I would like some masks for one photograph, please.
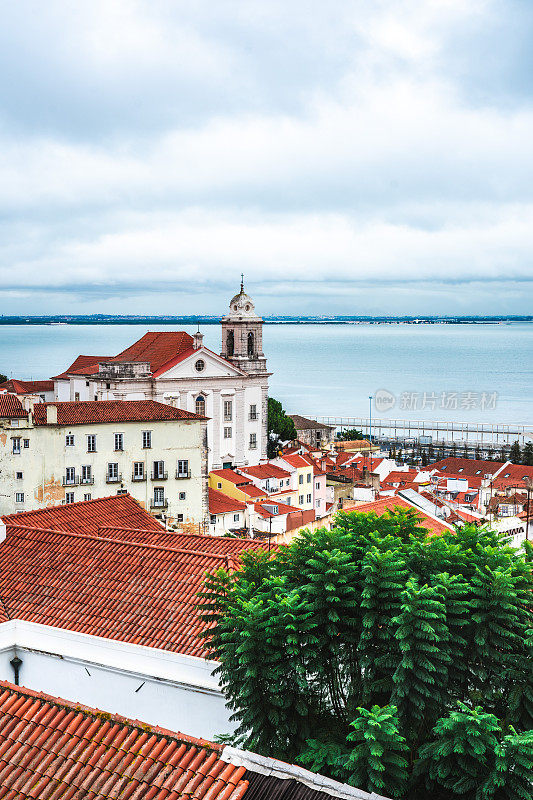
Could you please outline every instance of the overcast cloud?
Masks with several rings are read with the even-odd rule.
[[[262,313],[531,313],[533,202],[532,3],[527,0],[333,0],[329,3],[306,0],[190,0],[186,3],[137,0],[94,0],[90,3],[18,1],[4,8],[0,36],[0,291],[3,313],[222,313],[242,271]]]

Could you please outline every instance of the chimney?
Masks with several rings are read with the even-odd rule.
[[[201,348],[203,344],[203,334],[198,330],[193,336],[193,350],[197,350]]]
[[[47,404],[45,408],[46,417],[45,415],[46,424],[57,424],[58,420],[57,411],[57,406],[53,404]]]
[[[34,407],[37,402],[36,398],[34,397],[28,396],[24,396],[22,401],[24,409],[29,412],[33,412]]]

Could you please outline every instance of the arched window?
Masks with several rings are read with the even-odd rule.
[[[233,356],[234,354],[234,335],[233,330],[229,330],[227,334],[226,350],[227,356]]]
[[[248,356],[253,356],[255,353],[255,340],[254,333],[250,331],[248,334],[247,339],[247,348]]]
[[[205,397],[200,395],[196,399],[195,403],[195,407],[196,413],[200,415],[205,416]]]

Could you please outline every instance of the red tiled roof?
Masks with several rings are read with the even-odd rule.
[[[131,361],[149,362],[153,373],[178,356],[193,348],[193,339],[188,333],[181,331],[163,331],[161,332],[147,332],[143,337],[114,357],[107,360],[112,362]]]
[[[251,483],[247,484],[238,486],[238,490],[245,494],[249,497],[268,497],[268,493]]]
[[[254,503],[255,511],[265,518],[268,518],[291,513],[298,510],[294,507],[277,501],[271,501],[266,500]],[[277,514],[271,513],[265,506],[277,507],[278,511]]]
[[[99,798],[162,800],[203,798],[207,800],[239,800],[245,796],[249,785],[244,766],[239,767],[223,760],[223,746],[112,714],[107,714],[92,708],[0,681],[0,796],[9,800],[17,798]]]
[[[352,510],[358,513],[374,513],[378,516],[381,516],[388,512],[394,512],[395,509],[414,511],[420,520],[420,526],[425,528],[432,534],[442,533],[451,530],[448,526],[434,519],[419,509],[414,507],[402,498],[396,497],[386,497],[376,501],[365,503],[357,506]]]
[[[27,417],[27,413],[18,397],[12,394],[0,393],[0,418],[22,418]]]
[[[104,497],[96,499],[9,515],[3,517],[4,524],[35,528],[56,530],[97,535],[107,528],[122,529],[124,538],[124,528],[129,533],[131,529],[145,530],[165,533],[164,527],[133,498],[128,494]]]
[[[280,456],[285,462],[296,468],[310,467],[310,464],[309,462],[304,456],[297,454],[284,455]]]
[[[230,497],[219,491],[209,488],[209,510],[211,514],[218,514],[229,513],[237,511],[245,511],[247,507],[245,503],[234,498]]]
[[[53,377],[52,380],[68,379],[69,374],[83,372],[84,368],[90,371],[88,372],[95,371],[91,368],[97,367],[98,363],[111,360],[109,356],[95,356],[79,355],[71,365],[62,373]]]
[[[5,391],[17,394],[27,394],[51,391],[54,391],[54,384],[53,380],[24,381],[16,379],[10,379],[0,385],[0,391]]]
[[[525,485],[524,480],[525,478],[529,478],[533,480],[533,466],[529,466],[512,464],[507,464],[501,471],[495,481],[495,486],[506,485],[518,485],[522,487]]]
[[[267,464],[261,464],[256,466],[242,467],[241,471],[248,475],[250,475],[259,479],[266,479],[271,477],[284,479],[290,477],[291,473],[275,465],[269,463]]]
[[[33,417],[35,425],[46,425],[46,409],[54,405],[57,409],[58,425],[97,424],[112,422],[157,421],[180,420],[201,420],[205,418],[188,411],[151,400],[137,400],[121,401],[114,400],[110,401],[84,401],[45,403],[40,403],[34,407]]]
[[[460,477],[475,476],[479,473],[478,477],[483,478],[485,474],[494,474],[503,466],[505,462],[498,462],[485,460],[454,457],[450,457],[445,459],[435,462],[427,466],[424,470],[437,470],[447,475],[451,473]]]
[[[200,657],[204,656],[203,645],[198,636],[203,627],[196,610],[198,592],[201,588],[205,573],[221,566],[230,567],[244,550],[264,548],[263,542],[217,537],[199,537],[176,533],[167,544],[165,534],[147,531],[141,534],[152,541],[141,544],[132,541],[127,530],[115,531],[109,536],[43,529],[25,526],[26,518],[16,516],[8,521],[6,539],[0,546],[0,595],[7,618],[24,620],[83,633]]]
[[[238,473],[229,468],[224,468],[226,469],[214,470],[209,474],[222,478],[236,485],[244,484],[248,484],[250,483],[249,479],[245,476]]]

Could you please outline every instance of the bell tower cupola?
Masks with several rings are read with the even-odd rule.
[[[244,276],[241,274],[241,281],[240,292],[231,299],[229,307],[229,313],[221,319],[222,333],[222,341],[221,356],[249,374],[258,374],[266,372],[266,359],[263,352],[262,339],[262,333],[263,319],[256,314],[253,300],[244,292]]]

